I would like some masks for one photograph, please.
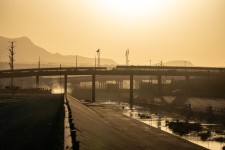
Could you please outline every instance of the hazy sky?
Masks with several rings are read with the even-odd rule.
[[[131,64],[147,65],[151,59],[153,63],[157,63],[161,60],[165,61],[176,60],[187,60],[192,61],[195,65],[208,66],[225,66],[225,0],[0,0],[0,35],[6,37],[11,38],[23,36],[27,36],[36,44],[53,53],[70,54],[74,55],[76,54],[88,57],[95,57],[97,48],[101,48],[101,57],[111,58],[120,63],[125,63],[125,52],[128,47],[130,50],[130,56]]]

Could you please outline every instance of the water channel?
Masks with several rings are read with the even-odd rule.
[[[103,104],[107,106],[122,112],[123,114],[127,116],[142,122],[166,132],[175,135],[173,136],[178,136],[193,143],[197,144],[209,149],[214,150],[222,150],[223,146],[225,146],[225,142],[218,142],[214,140],[213,139],[217,137],[221,137],[225,138],[225,128],[223,125],[217,124],[205,124],[201,123],[201,124],[203,128],[202,132],[211,131],[211,137],[210,137],[206,140],[201,140],[200,136],[198,136],[198,133],[194,132],[188,133],[190,134],[180,136],[180,135],[173,133],[173,131],[165,124],[168,122],[177,120],[177,118],[176,114],[174,115],[170,115],[155,113],[145,109],[139,106],[134,106],[134,110],[130,110],[129,105],[128,103],[115,102],[109,101],[102,101],[101,104]],[[150,117],[147,119],[141,119],[139,115],[137,114],[142,113],[149,114]],[[219,129],[223,132],[219,134],[215,132],[214,133],[214,130],[219,128]]]

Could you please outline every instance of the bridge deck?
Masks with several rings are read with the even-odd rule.
[[[70,75],[140,75],[171,76],[221,76],[225,77],[225,68],[200,67],[182,67],[162,66],[116,66],[118,67],[108,69],[105,67],[74,67],[54,68],[28,69],[17,69],[12,71],[10,70],[4,70],[0,71],[0,78],[20,77],[39,76],[49,76]]]

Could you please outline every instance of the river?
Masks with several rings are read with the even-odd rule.
[[[201,123],[201,124],[203,128],[203,132],[206,131],[210,130],[211,132],[211,137],[204,141],[198,136],[198,133],[194,132],[190,133],[187,135],[180,136],[172,132],[166,124],[166,122],[170,121],[174,121],[178,119],[176,114],[174,115],[155,113],[145,109],[139,106],[134,106],[134,110],[130,110],[129,105],[128,103],[115,102],[109,101],[101,101],[101,103],[108,106],[118,110],[119,111],[120,111],[125,115],[133,118],[137,120],[164,131],[189,141],[193,143],[197,144],[209,149],[214,150],[222,150],[223,146],[225,146],[225,142],[218,142],[212,139],[216,137],[221,137],[225,138],[225,128],[223,125],[217,124],[207,124]],[[142,113],[149,114],[151,118],[147,119],[140,119],[138,113]],[[214,130],[219,128],[223,133],[221,134],[217,134]],[[197,100],[199,103],[199,98]],[[193,98],[192,101],[194,101]]]

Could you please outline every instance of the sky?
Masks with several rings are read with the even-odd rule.
[[[149,60],[154,64],[161,61],[165,62],[173,60],[182,60],[189,61],[198,66],[225,66],[225,0],[0,0],[0,36],[11,38],[15,38],[25,36],[29,38],[37,45],[47,50],[52,53],[58,53],[66,55],[78,55],[95,58],[96,50],[100,48],[101,53],[101,57],[110,58],[121,64],[125,64],[125,52],[128,48],[130,52],[129,60],[131,65],[149,65]]]

